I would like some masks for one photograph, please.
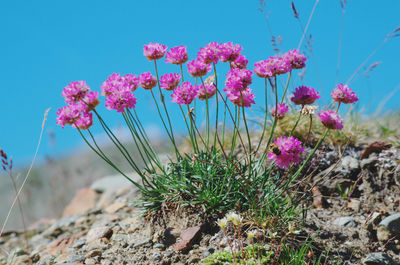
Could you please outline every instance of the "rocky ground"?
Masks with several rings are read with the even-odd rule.
[[[91,186],[77,191],[75,197],[65,209],[61,218],[42,220],[29,228],[27,245],[22,231],[7,231],[0,239],[0,264],[170,264],[196,264],[215,251],[226,247],[226,242],[220,230],[187,207],[179,209],[172,214],[166,214],[156,222],[144,219],[138,209],[133,206],[139,195],[129,183],[119,176],[110,176],[94,182]],[[313,246],[316,253],[329,251],[329,256],[343,260],[347,264],[399,264],[400,258],[400,149],[379,150],[369,155],[362,155],[363,148],[348,148],[344,150],[332,150],[328,148],[314,159],[306,175],[311,199],[303,219],[305,228],[302,234],[314,239]]]

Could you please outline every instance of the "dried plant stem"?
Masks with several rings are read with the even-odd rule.
[[[302,36],[298,45],[297,50],[299,50],[306,34],[312,18],[319,0],[316,0],[315,2],[312,10],[307,23],[304,31],[303,32]]]

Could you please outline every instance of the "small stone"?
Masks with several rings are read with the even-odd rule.
[[[188,259],[188,263],[191,264],[198,264],[200,262],[201,258],[197,256],[192,256]]]
[[[161,243],[155,243],[153,247],[153,248],[160,249],[164,249],[165,247],[165,245]]]
[[[88,188],[84,188],[76,191],[76,193],[74,197],[68,206],[64,209],[63,216],[66,216],[80,214],[85,212],[95,207],[97,200],[98,194],[92,189]]]
[[[139,240],[135,242],[135,244],[131,247],[136,248],[149,244],[153,243],[151,242],[153,241],[149,238],[146,238]]]
[[[347,217],[340,217],[334,220],[333,223],[335,225],[341,226],[344,227],[355,227],[356,225],[354,218],[349,216],[345,216]]]
[[[95,259],[91,258],[87,258],[87,260],[86,258],[84,264],[89,265],[93,265],[97,264],[97,261]]]
[[[84,244],[85,246],[86,241],[82,239],[77,239],[79,240],[76,240],[72,246],[72,248],[78,249],[82,247]]]
[[[126,201],[120,201],[116,202],[112,204],[105,208],[104,212],[110,214],[116,213],[118,211],[126,206]]]
[[[356,212],[359,212],[361,204],[362,203],[358,200],[353,198],[349,200],[347,204],[347,208],[351,209]]]
[[[385,227],[387,230],[393,233],[397,233],[400,232],[400,213],[396,213],[398,214],[393,214],[383,219],[379,224],[379,226]]]
[[[96,181],[92,183],[91,188],[96,191],[100,193],[102,193],[108,191],[116,191],[123,188],[130,187],[134,188],[134,186],[123,176],[119,174],[117,175],[116,175],[105,177]],[[140,177],[136,174],[132,173],[127,175],[129,177],[135,181],[138,182],[140,181]]]
[[[76,239],[75,237],[65,237],[54,240],[53,242],[51,242],[47,249],[47,252],[50,254],[54,255],[66,253],[66,250],[72,246]]]
[[[211,247],[209,248],[207,248],[204,252],[203,250],[202,254],[204,257],[208,257],[209,256],[215,252],[215,249]]]
[[[94,258],[92,257],[102,256],[102,251],[98,249],[94,249],[96,250],[92,250],[88,252],[85,256],[87,258]]]
[[[390,256],[385,253],[379,252],[374,252],[376,253],[371,253],[367,255],[363,261],[363,264],[366,265],[399,265],[399,263],[395,262]]]
[[[78,262],[83,262],[85,261],[85,257],[80,255],[71,255],[66,258],[66,262],[71,262],[69,263]]]
[[[152,256],[153,259],[157,261],[161,260],[161,258],[162,258],[160,254],[156,253],[155,252]]]
[[[86,241],[88,242],[93,241],[97,239],[105,238],[109,239],[112,235],[112,233],[113,233],[111,228],[106,226],[102,226],[104,227],[97,227],[90,229],[86,237]]]

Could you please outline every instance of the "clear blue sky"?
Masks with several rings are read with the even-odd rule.
[[[198,48],[212,41],[225,42],[230,41],[241,44],[244,48],[243,53],[250,59],[249,68],[257,61],[268,58],[273,52],[264,16],[256,9],[260,6],[258,0],[241,1],[237,0],[169,1],[92,1],[62,0],[28,1],[3,1],[1,6],[0,27],[1,32],[0,51],[0,71],[1,111],[0,147],[13,156],[17,163],[25,163],[32,158],[38,138],[44,111],[51,107],[39,156],[58,155],[72,150],[80,144],[81,140],[76,131],[71,128],[62,129],[55,124],[56,110],[65,104],[60,96],[63,87],[73,80],[86,80],[92,89],[99,90],[99,85],[113,72],[140,74],[145,71],[153,71],[152,65],[142,56],[142,47],[149,42],[159,42],[171,47],[182,44],[187,45],[191,59],[195,56]],[[358,65],[373,51],[389,32],[400,25],[398,13],[400,1],[396,0],[379,1],[354,1],[348,0],[344,22],[341,68],[338,81],[345,82]],[[308,32],[312,34],[315,55],[323,87],[317,77],[315,67],[310,59],[305,83],[318,89],[329,101],[328,94],[335,84],[335,79],[341,11],[339,1],[329,0],[320,0]],[[360,107],[374,108],[392,91],[399,85],[399,38],[388,42],[367,64],[377,61],[383,62],[368,78],[361,77],[350,85],[360,96]],[[266,8],[273,33],[283,37],[282,51],[296,48],[301,36],[301,31],[298,23],[293,16],[289,1],[277,0],[266,0]],[[144,123],[150,125],[157,119],[148,94],[142,91],[137,93],[139,103],[137,107]],[[295,4],[305,25],[315,1],[296,0]],[[387,109],[397,109],[400,96],[398,92],[387,104]],[[119,122],[119,117],[107,111],[106,117],[115,127]],[[55,132],[56,146],[51,146],[48,135],[49,131]],[[262,83],[255,83],[252,88],[260,91],[259,98],[263,95]],[[173,66],[162,66],[161,73],[174,71]],[[106,112],[103,106],[100,111]]]

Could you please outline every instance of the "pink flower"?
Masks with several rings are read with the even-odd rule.
[[[343,119],[341,119],[337,113],[333,111],[321,111],[318,115],[322,123],[326,128],[335,130],[341,130],[343,127]]]
[[[81,102],[78,102],[81,104],[83,112],[85,112],[87,113],[96,108],[100,103],[98,99],[99,95],[99,92],[90,91]]]
[[[199,59],[195,59],[187,63],[187,66],[189,74],[194,77],[200,77],[206,75],[211,69],[211,65],[205,63]]]
[[[132,92],[136,90],[139,86],[139,80],[137,76],[137,75],[130,74],[126,74],[123,78],[123,80],[129,87],[129,88]]]
[[[239,55],[231,64],[230,64],[232,68],[236,68],[245,69],[247,68],[248,61],[244,55],[240,54]]]
[[[219,60],[220,54],[220,44],[219,44],[216,42],[211,42],[204,47],[199,49],[201,50],[198,53],[198,58],[206,64],[208,64],[212,63],[217,64]]]
[[[166,61],[164,62],[178,65],[185,63],[188,59],[187,47],[185,46],[179,45],[181,46],[174,47],[170,49],[171,50],[166,53]]]
[[[65,125],[71,125],[75,123],[79,119],[81,115],[82,109],[81,105],[77,104],[71,104],[66,106],[65,106],[58,110],[56,114],[57,114],[56,123],[64,128]]]
[[[331,96],[335,102],[338,102],[346,104],[351,103],[358,101],[358,97],[357,96],[347,85],[340,84],[331,92]]]
[[[200,100],[204,100],[208,98],[209,99],[213,97],[216,93],[216,88],[214,84],[205,84],[205,90],[203,85],[198,85],[197,91],[198,89],[198,95],[197,95]]]
[[[100,87],[101,87],[103,96],[107,96],[114,92],[113,91],[121,89],[122,85],[123,87],[125,83],[123,78],[121,77],[119,73],[113,73],[108,77],[106,81],[104,81]]]
[[[170,73],[172,74],[164,74],[160,79],[160,87],[166,90],[173,90],[177,87],[181,80],[181,76],[179,74],[175,73]]]
[[[65,99],[65,101],[69,104],[75,103],[84,98],[87,93],[89,92],[90,88],[87,86],[85,81],[72,81],[71,83],[66,86],[63,90],[62,95]]]
[[[251,104],[255,104],[254,97],[255,99],[255,94],[251,92],[252,90],[248,87],[247,86],[246,90],[241,91],[231,90],[227,88],[224,88],[224,91],[227,92],[227,95],[230,101],[234,104],[238,106],[251,107]]]
[[[183,82],[183,84],[179,86],[175,89],[171,95],[172,99],[172,102],[176,102],[180,105],[191,104],[192,101],[196,98],[198,91],[197,92],[198,87],[197,86],[193,86],[190,82]]]
[[[227,73],[227,78],[225,82],[225,86],[230,90],[241,91],[245,90],[252,82],[252,77],[253,73],[249,70],[236,68],[231,70]]]
[[[125,108],[134,108],[137,100],[133,93],[128,89],[124,89],[120,90],[116,90],[111,94],[107,96],[105,105],[107,109],[113,109],[118,110],[116,111],[120,113],[124,112]]]
[[[275,106],[271,111],[271,113],[272,117],[276,117],[279,120],[284,118],[289,109],[283,102],[283,104],[279,104],[278,102],[277,108],[277,112]]]
[[[306,105],[313,104],[316,100],[320,98],[319,93],[314,90],[314,88],[303,86],[298,86],[293,93],[293,98],[292,96],[291,101],[298,105]]]
[[[71,126],[74,128],[78,128],[82,130],[84,130],[88,129],[92,126],[93,122],[92,113],[83,113],[83,115],[76,121],[74,125]]]
[[[291,66],[290,62],[286,59],[281,57],[274,56],[266,60],[257,62],[253,65],[255,66],[254,71],[259,77],[266,78],[274,77],[274,76],[287,73],[291,70]]]
[[[167,46],[157,43],[151,43],[151,41],[148,45],[144,45],[143,52],[144,56],[150,61],[152,60],[156,60],[161,58],[164,56],[167,49]]]
[[[243,48],[238,44],[234,45],[233,43],[229,42],[218,45],[220,48],[220,59],[222,62],[226,62],[228,61],[232,62],[236,60],[238,57]]]
[[[300,69],[305,67],[306,65],[305,63],[307,59],[304,55],[299,53],[298,50],[294,49],[295,50],[291,50],[284,54],[283,56],[286,60],[290,62],[292,70],[293,69]]]
[[[304,147],[300,146],[303,144],[298,139],[292,136],[288,138],[284,136],[281,136],[274,141],[274,148],[272,148],[268,156],[273,161],[281,168],[289,168],[291,164],[300,162],[300,156],[304,151]]]
[[[146,73],[142,73],[139,77],[139,82],[143,89],[149,90],[153,88],[157,85],[157,78],[154,76],[149,72],[144,72]]]

